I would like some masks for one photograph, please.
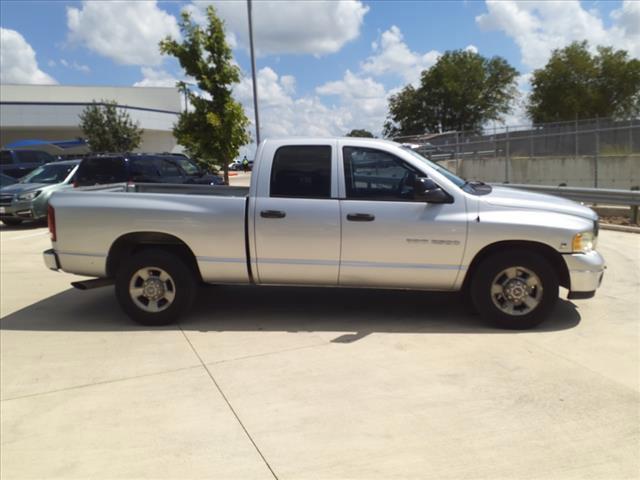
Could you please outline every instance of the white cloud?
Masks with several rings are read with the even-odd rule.
[[[142,67],[141,72],[143,79],[133,84],[134,87],[175,87],[178,81],[184,81],[184,78],[178,78],[162,69],[156,69],[149,67]]]
[[[407,45],[403,40],[403,36],[400,30],[397,26],[393,25],[390,29],[382,33],[380,42],[373,42],[372,47],[374,54],[367,59],[362,65],[363,71],[374,75],[393,74],[400,76],[407,82],[411,83],[415,83],[419,81],[421,72],[435,64],[440,54],[438,51],[432,50],[424,54],[411,51]]]
[[[625,36],[628,36],[635,39],[636,41],[640,41],[640,2],[629,0],[625,0],[622,5],[622,7],[611,12],[611,18],[617,23],[616,28],[621,30]]]
[[[471,44],[464,48],[464,52],[465,51],[473,53],[478,53],[478,49],[475,45]]]
[[[265,1],[253,2],[252,17],[256,50],[260,55],[293,53],[298,54],[312,54],[318,56],[337,52],[348,42],[358,37],[363,19],[369,8],[358,0],[341,0],[337,1]],[[229,38],[240,46],[248,48],[248,27],[246,1],[196,1],[185,8],[193,14],[196,21],[204,22],[204,12],[207,5],[213,4],[221,17],[225,20]]]
[[[376,82],[370,78],[363,78],[353,74],[350,70],[347,70],[343,80],[328,82],[316,88],[317,93],[323,95],[339,95],[345,98],[378,98],[384,94],[384,88],[382,84]]]
[[[110,1],[84,1],[80,8],[67,7],[67,21],[70,41],[80,43],[87,48],[124,65],[158,65],[163,61],[157,44],[167,35],[179,39],[179,30],[175,17],[157,7],[157,1],[141,1],[132,2]]]
[[[65,59],[60,59],[60,64],[65,67],[71,69],[79,71],[86,74],[90,73],[91,71],[90,67],[87,65],[80,64],[75,61],[71,62],[69,62]],[[54,67],[55,66],[55,62],[53,62]]]
[[[519,2],[511,0],[486,0],[487,12],[476,17],[477,24],[482,28],[488,30],[501,30],[515,41],[520,48],[523,63],[532,69],[544,66],[554,48],[562,48],[574,41],[588,40],[594,50],[597,45],[610,46],[627,50],[634,57],[640,57],[640,2],[627,0],[611,14],[613,25],[607,29],[596,10],[586,11],[577,0],[560,2],[554,1],[541,1]]]
[[[259,70],[257,75],[258,97],[260,103],[260,107],[279,107],[291,105],[293,101],[287,90],[291,88],[291,76],[281,77],[270,67],[266,67]],[[252,104],[253,99],[252,80],[250,76],[245,76],[238,85],[234,88],[234,92],[239,101],[248,104]]]
[[[295,83],[295,78],[286,75],[280,76],[269,66],[258,71],[258,93],[260,112],[262,138],[272,138],[288,136],[341,136],[355,128],[366,128],[379,136],[387,110],[387,93],[382,85],[369,78],[362,78],[347,70],[342,80],[326,83],[316,88],[315,94],[296,96],[289,86]],[[253,123],[254,115],[251,77],[244,77],[241,82],[234,90],[234,96],[242,103],[249,118]],[[336,103],[324,101],[321,96],[333,97]],[[253,146],[242,151],[250,156]]]
[[[0,28],[0,83],[37,84],[56,84],[57,82],[54,78],[44,72],[39,68],[34,50],[21,34],[14,30]]]

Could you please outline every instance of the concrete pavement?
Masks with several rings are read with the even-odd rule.
[[[45,270],[39,252],[49,247],[45,229],[1,229],[0,234],[1,261],[0,308],[0,475],[4,478],[278,478],[282,479],[513,478],[639,478],[640,465],[640,235],[602,231],[599,248],[609,263],[603,286],[594,300],[570,302],[562,299],[551,320],[533,332],[508,332],[488,328],[463,311],[456,296],[403,292],[302,288],[204,287],[192,314],[178,326],[150,329],[132,324],[118,309],[111,287],[83,292],[68,287],[74,276]]]

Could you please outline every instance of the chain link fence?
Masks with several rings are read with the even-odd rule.
[[[394,140],[417,145],[419,152],[435,161],[444,163],[446,167],[456,171],[465,178],[480,178],[486,181],[552,185],[568,185],[586,187],[631,188],[640,185],[640,118],[619,119],[603,118],[531,125],[510,126],[498,125],[486,128],[483,132],[450,132],[400,137]]]

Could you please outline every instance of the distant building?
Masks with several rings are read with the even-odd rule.
[[[123,87],[1,84],[0,89],[0,144],[3,148],[15,142],[30,139],[58,141],[76,139],[84,136],[79,128],[79,115],[88,104],[105,100],[114,101],[129,114],[132,120],[138,122],[143,131],[142,141],[139,151],[159,152],[180,150],[172,133],[172,127],[177,120],[181,109],[181,102],[179,89],[171,87]],[[86,153],[87,147],[79,147],[63,152],[55,147],[41,147],[51,153]]]

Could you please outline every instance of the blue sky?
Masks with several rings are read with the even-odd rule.
[[[583,39],[629,50],[632,56],[640,56],[640,2],[616,1],[516,2],[505,0],[499,2],[469,1],[393,1],[297,2],[254,2],[257,48],[262,51],[258,59],[260,97],[267,134],[339,134],[350,128],[369,128],[378,134],[384,120],[388,96],[406,84],[417,80],[420,71],[432,65],[445,50],[471,48],[486,56],[501,55],[520,71],[519,84],[525,99],[531,70],[543,65],[552,49]],[[159,86],[173,85],[183,75],[176,61],[157,55],[157,40],[166,34],[177,34],[176,18],[185,7],[200,16],[207,3],[214,3],[227,24],[236,60],[246,76],[235,93],[251,115],[249,57],[246,48],[246,7],[244,2],[143,2],[15,1],[0,1],[0,25],[2,29],[2,81],[6,83],[51,83],[84,85]],[[525,122],[521,103],[505,121],[509,123]]]

